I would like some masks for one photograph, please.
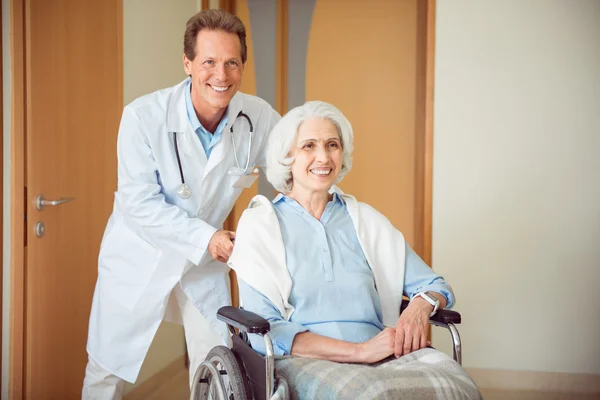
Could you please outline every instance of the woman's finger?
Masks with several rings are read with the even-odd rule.
[[[420,349],[427,347],[429,342],[428,342],[426,333],[424,332],[421,334],[421,338]]]
[[[420,349],[422,347],[420,347],[422,340],[422,333],[418,332],[414,332],[413,336],[412,347],[412,351],[416,351]]]
[[[412,348],[413,334],[414,333],[409,330],[408,329],[405,333],[404,338],[403,350],[402,355],[406,355],[410,353]]]
[[[396,357],[400,357],[402,355],[404,342],[405,338],[404,337],[404,333],[403,329],[396,329],[395,340],[394,354]]]

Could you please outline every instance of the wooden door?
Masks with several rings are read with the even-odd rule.
[[[354,133],[353,169],[339,185],[343,190],[372,205],[386,216],[400,230],[411,245],[415,245],[415,194],[417,181],[423,177],[416,176],[416,136],[421,133],[416,131],[417,108],[418,50],[417,22],[418,18],[418,0],[389,1],[385,0],[365,1],[353,1],[349,8],[343,0],[317,1],[313,12],[306,66],[306,99],[327,101],[339,107],[353,125]]]
[[[249,54],[241,90],[248,93],[267,93],[275,86],[276,108],[283,115],[289,107],[301,104],[307,100],[320,100],[330,102],[342,110],[353,125],[355,135],[353,168],[340,185],[343,190],[370,204],[386,215],[395,226],[401,230],[412,247],[427,262],[431,262],[431,180],[433,101],[433,66],[435,27],[435,0],[309,0],[302,2],[291,0],[278,0],[274,11],[265,5],[245,0],[236,0],[235,11],[246,25],[249,39]],[[274,54],[276,66],[271,82],[256,80],[253,49],[259,49],[260,54]],[[241,195],[229,219],[230,229],[234,229],[249,200],[259,191],[255,186]],[[276,19],[271,31],[266,31],[260,23],[272,14]],[[277,39],[274,47],[271,39],[274,35]],[[261,32],[253,36],[253,29]]]
[[[97,257],[104,228],[112,208],[113,194],[116,188],[116,139],[122,106],[122,0],[25,0],[14,4],[23,6],[24,90],[24,183],[26,187],[26,213],[23,286],[24,301],[22,379],[23,397],[29,399],[81,399],[81,391],[87,357],[86,348],[88,322],[92,296],[97,275]],[[37,209],[36,199],[40,194],[50,201],[73,196],[73,201]],[[38,238],[35,228],[38,223],[44,223],[44,235]],[[18,390],[13,389],[14,398],[18,397]]]

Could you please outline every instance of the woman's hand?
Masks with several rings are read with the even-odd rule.
[[[395,334],[395,344],[393,353],[398,357],[426,347],[428,345],[427,336],[430,315],[433,310],[433,306],[423,299],[419,297],[414,299],[402,313],[396,325]]]
[[[384,359],[394,353],[394,349],[395,329],[387,327],[377,335],[368,341],[358,344],[358,358],[360,362],[367,363],[373,363]]]

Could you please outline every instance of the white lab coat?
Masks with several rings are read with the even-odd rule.
[[[107,224],[99,254],[98,275],[90,318],[87,351],[105,370],[129,382],[136,380],[145,356],[165,313],[171,291],[180,281],[184,291],[217,332],[227,339],[226,325],[216,320],[216,309],[231,302],[227,266],[212,259],[207,249],[210,238],[222,225],[242,190],[232,185],[239,178],[227,173],[236,166],[230,128],[234,124],[235,145],[240,165],[244,168],[248,152],[248,123],[242,118],[235,119],[240,110],[250,117],[254,128],[249,173],[256,166],[265,167],[263,151],[269,132],[281,117],[263,99],[241,93],[235,95],[227,108],[228,122],[208,161],[200,141],[190,124],[186,111],[184,91],[189,78],[175,86],[140,97],[125,107],[118,135],[118,190],[115,195],[113,212]],[[173,132],[177,132],[179,152],[185,180],[193,192],[190,199],[181,199],[176,195],[181,179],[174,147]]]

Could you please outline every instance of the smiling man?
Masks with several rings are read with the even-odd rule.
[[[82,394],[83,399],[121,399],[124,381],[135,382],[149,347],[162,320],[167,319],[183,323],[190,362],[190,380],[210,349],[228,341],[227,327],[216,319],[217,309],[231,303],[227,263],[236,233],[222,229],[224,222],[244,187],[249,186],[256,177],[255,167],[265,167],[264,148],[270,131],[280,118],[270,105],[260,98],[238,92],[242,80],[247,54],[245,27],[237,17],[221,10],[207,10],[194,15],[187,24],[184,36],[183,66],[188,78],[175,86],[140,97],[125,107],[118,135],[118,182],[113,211],[106,228],[99,253],[98,278],[91,311],[87,346],[88,360]]]

